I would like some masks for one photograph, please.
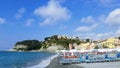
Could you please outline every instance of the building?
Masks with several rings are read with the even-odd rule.
[[[109,38],[101,42],[102,47],[103,46],[106,46],[111,49],[114,48],[115,48],[116,40],[118,39],[113,38]]]
[[[120,37],[116,37],[115,40],[116,38],[115,42],[115,46],[116,48],[120,48]]]
[[[94,43],[81,43],[81,44],[76,46],[75,49],[80,50],[87,50],[94,49],[95,45]]]
[[[72,50],[73,49],[73,45],[70,43],[69,44],[69,50]]]

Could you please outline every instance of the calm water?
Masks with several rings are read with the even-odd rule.
[[[50,60],[50,56],[56,55],[54,53],[50,53],[40,52],[0,52],[0,68],[24,68],[31,67],[35,65],[37,65],[41,62],[49,58]]]

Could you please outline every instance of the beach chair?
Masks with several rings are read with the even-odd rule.
[[[90,63],[89,55],[87,53],[85,57],[85,62],[88,63]]]
[[[79,62],[82,63],[84,62],[82,56],[79,57]]]

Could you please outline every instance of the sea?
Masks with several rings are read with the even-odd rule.
[[[0,51],[0,68],[45,68],[48,64],[49,66],[50,61],[55,57],[57,57],[57,54],[55,53],[39,52],[18,52],[4,51]]]

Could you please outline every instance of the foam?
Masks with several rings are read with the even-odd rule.
[[[49,65],[51,60],[58,56],[58,54],[51,56],[46,59],[42,60],[38,65],[30,66],[32,67],[26,67],[29,68],[44,68]]]

